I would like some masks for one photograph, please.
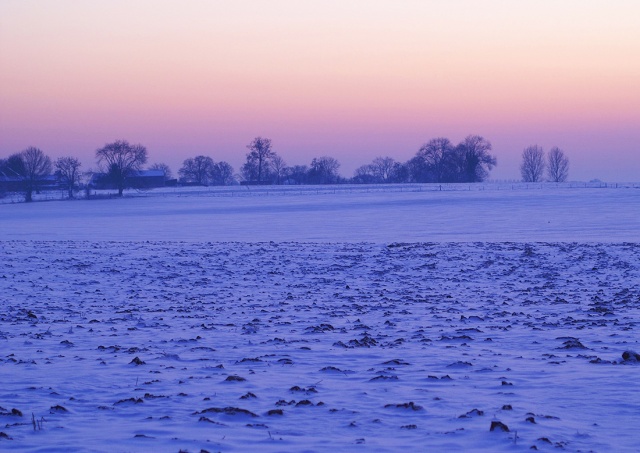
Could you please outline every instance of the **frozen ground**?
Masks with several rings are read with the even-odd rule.
[[[251,241],[371,242],[380,243],[399,241],[636,241],[640,239],[640,188],[576,188],[569,184],[557,186],[541,184],[528,189],[526,185],[455,185],[456,190],[437,191],[438,186],[422,185],[391,186],[279,187],[176,189],[130,194],[124,199],[81,200],[63,203],[57,201],[0,205],[0,239],[110,240]]]
[[[636,333],[640,323],[639,193],[638,189],[526,191],[327,193],[243,197],[163,194],[128,199],[0,206],[0,346],[0,450],[33,451],[396,451],[404,449],[435,451],[524,451],[533,446],[543,451],[638,451],[640,395],[635,389],[640,365],[621,359],[625,350],[640,352]],[[509,432],[489,431],[496,420],[508,426]]]

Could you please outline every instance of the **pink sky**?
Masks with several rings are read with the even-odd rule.
[[[329,155],[340,159],[342,175],[351,176],[355,168],[385,154],[404,161],[412,157],[423,142],[442,135],[456,142],[469,134],[481,134],[493,143],[499,166],[490,174],[493,179],[519,179],[520,154],[527,145],[560,146],[571,159],[571,180],[640,181],[640,3],[636,0],[597,1],[593,0],[482,1],[472,0],[335,0],[171,1],[167,0],[55,1],[4,0],[0,5],[0,158],[34,145],[53,157],[70,154],[81,158],[85,169],[95,167],[94,149],[119,138],[146,145],[152,162],[166,161],[176,173],[184,159],[201,153],[230,163],[237,169],[244,160],[247,145],[257,134],[271,138],[276,151],[290,164],[308,164],[313,157]]]

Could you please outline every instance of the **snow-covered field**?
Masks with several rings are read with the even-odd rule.
[[[127,199],[2,205],[0,209],[0,434],[0,451],[399,451],[524,451],[534,446],[543,451],[638,451],[640,395],[636,388],[639,365],[623,358],[624,351],[640,351],[637,334],[640,318],[640,190],[547,188],[539,190],[405,191],[328,191],[249,195],[191,192],[153,192]],[[499,420],[509,431],[489,430]]]
[[[0,239],[101,240],[233,241],[252,242],[275,241],[337,242],[452,241],[640,241],[640,188],[577,188],[569,184],[558,186],[545,184],[526,189],[527,185],[470,185],[452,186],[458,189],[439,191],[436,185],[297,187],[208,188],[204,189],[170,189],[130,194],[124,199],[80,200],[62,203],[57,201],[0,205]]]

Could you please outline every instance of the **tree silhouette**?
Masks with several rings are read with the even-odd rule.
[[[284,159],[280,156],[274,153],[274,155],[272,158],[271,167],[273,171],[273,175],[275,179],[275,184],[280,185],[283,179],[287,176],[288,169],[287,165]]]
[[[262,182],[266,180],[267,171],[270,161],[274,156],[275,154],[272,149],[271,140],[267,138],[257,137],[246,147],[250,150],[246,157],[247,161],[243,167],[243,171],[248,178],[246,179]]]
[[[520,169],[522,178],[524,182],[537,182],[541,181],[545,170],[544,152],[541,146],[533,145],[524,149],[522,155],[522,161]]]
[[[122,196],[126,185],[127,178],[140,170],[147,160],[147,149],[141,144],[131,145],[126,140],[119,140],[108,144],[96,151],[96,156],[99,165],[101,165],[110,179],[118,189],[118,196]]]
[[[235,181],[233,175],[234,171],[232,166],[228,163],[224,161],[219,162],[214,164],[212,170],[211,174],[211,178],[212,184],[217,185],[231,185]]]
[[[487,177],[489,172],[497,163],[497,159],[488,152],[492,150],[492,146],[489,141],[478,135],[468,135],[456,148],[456,153],[459,165],[457,170],[459,171],[460,182],[481,182]]]
[[[549,152],[547,162],[548,180],[554,182],[563,182],[567,180],[569,168],[569,161],[562,150],[557,147],[553,147]]]
[[[423,164],[427,171],[429,181],[424,182],[445,182],[447,159],[451,157],[454,148],[449,139],[441,137],[431,140],[423,145],[419,150],[416,156],[423,161]]]
[[[69,198],[74,198],[73,191],[80,180],[80,171],[81,163],[77,158],[69,157],[60,157],[55,161],[56,175],[59,181],[68,191]]]
[[[51,173],[52,167],[50,158],[43,153],[40,149],[34,147],[30,147],[19,153],[24,166],[22,177],[23,177],[25,196],[25,201],[31,203],[33,192],[37,190],[43,179]]]
[[[308,174],[308,179],[311,184],[335,184],[339,181],[338,169],[340,165],[336,158],[325,156],[319,158],[315,158],[312,160]]]
[[[178,172],[181,178],[186,182],[193,183],[199,185],[208,185],[210,181],[215,164],[211,157],[200,155],[193,158],[189,158],[184,161],[182,167]]]
[[[362,184],[397,183],[407,182],[407,165],[397,162],[392,157],[377,157],[369,164],[358,167],[355,171],[351,182]]]

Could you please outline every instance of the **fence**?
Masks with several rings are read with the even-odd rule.
[[[640,189],[640,183],[573,182],[563,183],[557,183],[490,182],[467,184],[462,183],[440,184],[377,184],[365,185],[349,184],[318,186],[305,185],[295,186],[249,186],[169,187],[150,190],[129,190],[125,192],[125,197],[206,196],[221,197],[297,196],[304,195],[322,195],[346,193],[351,194],[381,193],[390,192],[487,191],[540,190],[603,189]],[[34,201],[49,201],[67,199],[67,192],[62,190],[55,190],[34,194]],[[4,196],[0,192],[0,204],[7,204],[23,202],[24,198],[23,194],[14,192],[5,192]],[[112,198],[117,196],[114,191],[103,190],[99,191],[93,190],[90,197],[99,198]],[[76,193],[77,198],[82,199],[86,198],[85,191]]]

